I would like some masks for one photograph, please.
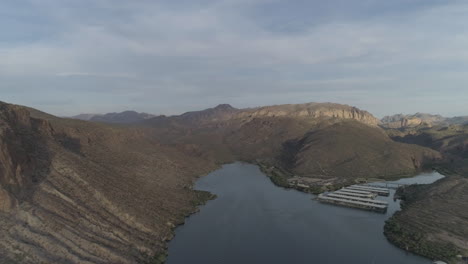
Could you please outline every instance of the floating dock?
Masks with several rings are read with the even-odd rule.
[[[382,213],[386,213],[388,206],[388,202],[374,199],[378,195],[389,196],[390,192],[389,189],[365,186],[361,185],[353,185],[339,190],[334,192],[320,194],[316,199],[321,202],[333,204],[341,206],[356,208],[378,212]]]
[[[377,196],[375,193],[363,191],[359,191],[343,188],[334,192],[338,194],[343,194],[345,195],[358,197],[365,198],[370,198],[372,199],[376,197]]]
[[[318,201],[337,205],[355,208],[373,211],[382,213],[386,213],[388,206],[388,205],[378,203],[374,203],[369,201],[357,201],[346,198],[342,198],[332,197],[329,195],[320,194],[317,199]]]
[[[391,182],[383,182],[385,183],[376,184],[372,184],[368,183],[363,186],[365,186],[381,188],[385,188],[390,189],[397,190],[398,188],[408,186],[408,184],[404,184]]]
[[[381,196],[389,196],[390,192],[389,189],[385,188],[374,187],[363,185],[353,185],[345,188],[348,188],[346,189],[361,191],[365,191],[374,193]]]

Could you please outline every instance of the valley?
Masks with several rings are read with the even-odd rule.
[[[192,186],[197,179],[225,164],[240,161],[258,164],[274,183],[280,186],[298,188],[289,182],[298,179],[308,184],[302,191],[316,193],[332,190],[361,181],[390,180],[412,176],[435,167],[448,176],[443,182],[462,182],[464,178],[447,174],[442,170],[457,169],[456,174],[460,174],[463,167],[449,164],[464,164],[464,151],[449,142],[440,148],[436,138],[429,144],[420,144],[419,140],[426,135],[383,127],[381,121],[369,113],[351,106],[327,103],[314,103],[239,109],[224,104],[216,107],[175,116],[156,116],[129,123],[127,116],[121,119],[86,121],[57,117],[26,107],[0,103],[0,195],[1,201],[0,260],[6,263],[66,262],[71,263],[164,263],[167,251],[167,242],[172,239],[175,227],[183,223],[186,216],[197,211],[197,207],[213,197],[207,193],[193,190]],[[451,196],[449,191],[444,198],[434,195],[443,186],[437,181],[430,191],[414,190],[421,195],[406,200],[404,210],[393,217],[404,228],[410,228],[420,215],[429,214],[426,224],[435,226],[439,218],[435,211],[427,211],[427,201],[437,209],[442,200],[448,203],[445,218],[458,217],[459,222],[445,221],[444,235],[434,235],[440,229],[428,229],[418,241],[435,238],[457,246],[454,252],[465,250],[463,238],[452,239],[460,230],[452,227],[459,226],[466,231],[466,218],[452,209],[464,203],[465,196]],[[390,240],[405,249],[430,257],[441,257],[449,261],[453,259],[453,253],[448,258],[443,254],[431,256],[406,244],[415,242],[411,239],[399,239],[402,233],[385,231]],[[464,137],[461,131],[456,137]]]

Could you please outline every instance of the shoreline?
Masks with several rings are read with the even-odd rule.
[[[254,164],[258,166],[263,173],[278,187],[289,189],[294,189],[298,191],[317,195],[326,191],[335,191],[347,185],[334,185],[324,186],[317,185],[316,187],[299,187],[288,184],[284,181],[278,181],[277,178],[286,175],[293,177],[293,174],[275,166],[258,161],[257,160]],[[398,197],[397,193],[400,188],[394,193],[394,198],[400,200],[401,205],[400,210],[395,212],[385,221],[383,229],[383,234],[388,241],[393,245],[409,253],[430,259],[432,258],[426,254],[422,254],[417,250],[412,250],[403,246],[404,244],[399,243],[397,239],[389,234],[390,227],[392,225],[396,215],[401,211],[405,210],[404,205],[405,201]],[[435,166],[430,169],[446,177],[449,177],[456,174],[446,167]],[[396,180],[414,177],[421,173],[426,172],[426,170],[423,170],[416,172],[412,175],[407,174],[399,175],[395,175],[395,177],[390,177]],[[435,247],[433,247],[434,251],[438,252]],[[357,183],[357,182],[347,184],[349,185]],[[383,182],[387,180],[379,179]],[[420,186],[425,184],[416,184]],[[429,184],[434,184],[436,181]],[[439,258],[444,260],[444,257]],[[454,252],[458,254],[460,252]],[[445,260],[451,262],[445,258]]]
[[[172,226],[172,236],[166,240],[166,244],[163,252],[152,257],[149,262],[145,262],[145,264],[165,264],[168,256],[168,243],[175,237],[177,228],[186,224],[187,219],[201,210],[202,206],[208,202],[217,198],[216,194],[205,191],[195,190],[193,188],[197,180],[221,168],[224,164],[222,164],[208,173],[195,179],[190,186],[191,190],[202,195],[201,199],[197,199],[198,202],[194,204],[194,210],[185,216],[183,221]],[[292,174],[283,169],[274,166],[270,166],[266,163],[256,160],[251,162],[243,161],[238,161],[258,166],[261,172],[271,180],[275,186],[287,189],[294,189],[299,191],[316,195],[316,191],[322,189],[305,188],[297,188],[297,186],[286,185],[287,182],[283,181],[278,181],[278,177],[284,177],[284,174],[288,174],[288,176],[293,176]],[[391,244],[407,252],[430,259],[427,255],[420,254],[416,251],[412,251],[400,246],[400,245],[391,239],[389,237],[386,231],[387,223],[391,221],[398,212],[404,210],[403,205],[404,201],[400,199],[402,206],[399,211],[397,211],[384,222],[383,234]],[[326,189],[335,190],[347,185],[328,185]],[[446,173],[442,173],[443,168],[434,167],[433,170],[439,173],[445,177],[449,177]],[[395,177],[395,179],[409,178],[417,175],[424,171],[420,171],[412,175],[406,175],[403,177]]]
[[[398,195],[401,202],[401,209],[393,214],[385,223],[384,228],[384,234],[388,241],[397,247],[406,251],[435,261],[440,260],[450,263],[457,264],[465,263],[456,257],[463,255],[463,250],[450,242],[442,241],[434,241],[428,239],[429,231],[428,233],[413,230],[409,230],[409,228],[401,224],[398,217],[405,212],[414,201],[407,201],[405,198],[405,188],[400,187],[394,195]],[[432,169],[447,178],[457,176],[461,176],[447,167],[436,166]],[[417,189],[412,191],[417,193],[423,184],[419,184],[411,187]],[[437,184],[437,181],[427,185]]]

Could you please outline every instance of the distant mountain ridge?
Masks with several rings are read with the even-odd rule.
[[[73,116],[72,116],[69,118],[83,120],[88,121],[95,116],[97,115],[95,114],[81,114]]]
[[[104,114],[82,114],[70,117],[70,118],[88,121],[108,123],[117,123],[128,124],[141,122],[147,119],[149,119],[157,116],[151,114],[145,113],[139,113],[135,111],[125,111],[118,113],[115,112]]]
[[[96,114],[82,114],[70,117],[70,118],[96,122],[130,124],[139,123],[143,122],[157,124],[155,123],[165,124],[168,122],[176,122],[186,124],[200,124],[233,120],[250,120],[255,118],[278,117],[285,117],[308,120],[321,119],[352,119],[370,126],[377,126],[381,121],[368,112],[352,106],[332,103],[306,103],[304,104],[289,104],[265,106],[260,107],[239,109],[227,104],[220,104],[215,107],[203,110],[186,112],[180,115],[166,116],[162,115],[158,116],[146,113],[139,113],[135,111],[126,111],[118,113]]]
[[[390,116],[386,116],[381,119],[381,126],[385,128],[395,129],[416,127],[421,126],[426,126],[443,125],[464,124],[468,123],[468,116],[464,116],[448,118],[440,115],[436,115],[425,113],[418,113],[410,115],[398,114]]]
[[[351,119],[372,126],[377,126],[381,121],[368,112],[352,106],[332,103],[306,103],[304,104],[288,104],[267,106],[241,109],[235,108],[228,104],[221,104],[215,107],[199,111],[188,112],[178,116],[160,117],[150,118],[147,123],[163,123],[168,122],[191,123],[197,123],[202,124],[215,122],[240,120],[247,121],[257,118],[291,118],[305,120],[330,119]]]

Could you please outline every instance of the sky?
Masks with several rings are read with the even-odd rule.
[[[241,108],[285,103],[330,102],[349,104],[369,111],[379,117],[390,114],[424,112],[441,114],[447,116],[468,115],[468,1],[442,0],[160,0],[0,0],[0,101],[30,106],[60,116],[65,116],[83,113],[101,113],[131,110],[167,115],[202,109],[225,103]]]

